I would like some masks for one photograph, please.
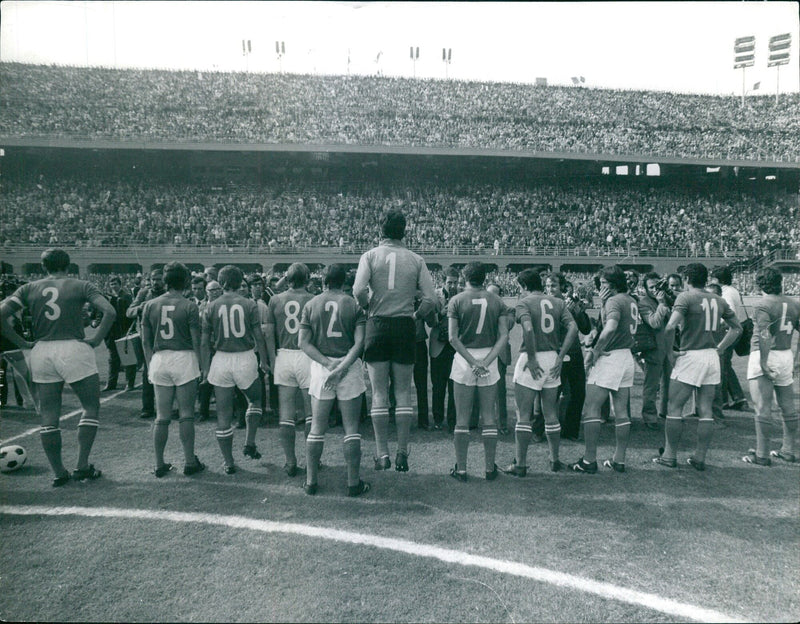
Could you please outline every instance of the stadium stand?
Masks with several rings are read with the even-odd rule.
[[[0,65],[0,136],[133,140],[151,142],[177,141],[285,144],[366,145],[463,148],[526,151],[799,162],[800,156],[800,94],[785,94],[777,105],[771,96],[749,97],[744,108],[737,97],[566,87],[535,87],[524,84],[451,81],[359,76],[326,76],[64,67],[4,63]]]

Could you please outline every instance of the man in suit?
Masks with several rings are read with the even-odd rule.
[[[108,334],[105,339],[105,343],[108,350],[108,364],[109,370],[107,384],[102,391],[112,391],[116,389],[119,373],[122,367],[115,341],[125,336],[134,320],[127,317],[126,313],[133,300],[131,293],[124,288],[120,277],[114,275],[109,281],[110,294],[108,296],[109,301],[116,311],[116,318]],[[130,365],[125,367],[125,373],[127,385],[127,390],[134,390],[137,365]]]
[[[453,394],[453,382],[449,379],[455,351],[449,342],[447,330],[448,325],[447,316],[447,304],[452,297],[459,293],[458,284],[461,273],[454,267],[449,267],[445,273],[445,285],[436,291],[438,308],[438,315],[437,322],[431,327],[429,344],[431,381],[432,387],[432,410],[435,430],[440,430],[444,427],[445,411],[445,396],[447,395],[447,409],[446,416],[449,429],[453,432],[456,422],[456,415]]]

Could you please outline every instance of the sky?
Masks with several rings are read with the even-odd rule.
[[[792,37],[790,64],[780,68],[780,93],[797,92],[800,79],[798,2],[422,2],[125,2],[121,1],[69,2],[3,0],[0,30],[0,60],[10,62],[237,71],[333,74],[363,74],[450,79],[532,82],[542,76],[551,84],[570,84],[573,76],[584,76],[586,87],[598,87],[741,95],[743,84],[748,93],[775,94],[779,71],[767,67],[769,37],[788,32]],[[733,70],[733,39],[750,35],[756,36],[755,67]],[[275,41],[285,42],[286,55],[275,55]],[[451,63],[442,62],[442,48],[451,49]],[[419,60],[409,58],[409,47],[419,47]],[[250,52],[243,55],[242,40],[250,40]]]

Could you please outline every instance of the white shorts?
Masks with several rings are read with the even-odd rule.
[[[634,376],[634,357],[629,349],[618,349],[610,351],[608,355],[601,355],[590,370],[586,383],[614,391],[624,388],[629,388],[633,386]]]
[[[695,387],[706,385],[716,385],[721,383],[720,364],[719,356],[716,349],[711,349],[690,350],[677,357],[670,378]]]
[[[97,365],[94,351],[92,347],[83,341],[73,340],[40,341],[36,343],[31,352],[31,358],[30,362],[32,381],[36,383],[51,383],[64,382],[72,384],[98,373]]]
[[[775,371],[775,378],[772,385],[779,387],[791,386],[793,381],[793,358],[791,349],[786,350],[770,350],[768,357],[768,367]],[[755,379],[764,375],[760,365],[760,351],[757,349],[750,353],[747,370],[747,380]]]
[[[451,369],[450,379],[457,383],[468,386],[477,387],[484,387],[496,384],[500,378],[496,357],[488,367],[489,372],[488,376],[478,377],[475,376],[470,365],[460,354],[455,353]],[[477,360],[482,360],[491,352],[492,348],[468,348],[467,351]]]
[[[279,349],[276,358],[274,374],[274,383],[277,385],[307,389],[310,384],[310,367],[311,359],[301,350]]]
[[[254,351],[234,352],[223,352],[217,351],[213,357],[208,376],[208,382],[213,385],[226,388],[235,386],[243,390],[248,388],[258,379],[258,362]]]
[[[557,357],[557,351],[550,351],[540,352],[536,354],[537,362],[544,372],[538,379],[534,379],[530,370],[524,368],[528,361],[528,354],[524,351],[520,353],[515,368],[513,378],[514,383],[536,391],[540,391],[544,388],[552,388],[559,387],[561,383],[560,377],[556,378],[550,377],[549,372],[555,364]]]
[[[200,371],[196,355],[193,350],[162,350],[154,353],[151,359],[148,369],[148,378],[153,385],[164,386],[181,386],[200,377]]]
[[[339,383],[333,388],[326,388],[325,383],[329,375],[330,371],[319,363],[312,360],[310,362],[310,376],[309,393],[311,397],[320,400],[330,400],[336,398],[343,401],[356,398],[366,391],[366,385],[364,379],[364,368],[361,359],[356,359]]]

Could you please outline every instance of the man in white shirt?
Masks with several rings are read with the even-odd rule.
[[[732,367],[732,358],[734,350],[733,344],[722,355],[720,359],[721,371],[721,399],[724,404],[723,408],[744,411],[752,411],[748,404],[737,376]],[[717,283],[721,286],[723,298],[736,315],[737,319],[741,323],[748,317],[739,291],[732,286],[732,273],[728,267],[716,267],[711,273],[709,284]]]

